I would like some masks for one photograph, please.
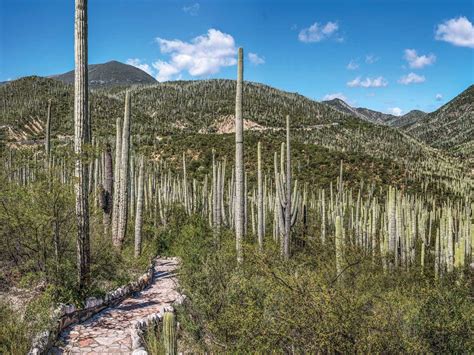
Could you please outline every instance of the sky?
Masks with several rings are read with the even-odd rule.
[[[236,77],[236,55],[238,47],[243,47],[245,55],[245,80],[263,83],[287,91],[296,92],[317,101],[339,97],[351,105],[399,115],[415,109],[431,112],[449,101],[474,82],[474,2],[470,0],[415,0],[407,1],[371,0],[256,1],[242,0],[223,1],[135,0],[89,0],[89,64],[116,60],[140,67],[161,81]],[[72,70],[74,65],[74,0],[0,0],[0,82],[30,75],[48,76]]]

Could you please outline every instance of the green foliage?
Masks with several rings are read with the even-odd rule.
[[[6,304],[0,301],[0,353],[3,354],[22,355],[27,353],[29,349],[28,326],[26,322],[22,321],[20,315]]]
[[[173,251],[183,259],[179,281],[189,300],[179,309],[178,320],[204,352],[270,352],[275,351],[308,353],[327,352],[350,353],[408,353],[473,351],[473,345],[469,337],[473,329],[474,306],[470,303],[466,284],[456,286],[451,282],[436,284],[415,272],[401,272],[385,274],[356,248],[345,251],[345,257],[350,265],[342,282],[335,282],[333,250],[324,252],[318,242],[310,242],[289,261],[284,263],[278,256],[278,247],[270,242],[265,247],[265,253],[259,253],[256,246],[249,244],[245,246],[243,266],[237,267],[235,260],[235,241],[225,233],[220,236],[220,243],[216,243],[205,223],[193,220],[176,226]]]

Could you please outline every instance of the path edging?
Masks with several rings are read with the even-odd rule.
[[[161,309],[160,312],[153,314],[141,319],[134,322],[130,330],[131,331],[132,349],[132,355],[148,355],[148,351],[145,349],[145,345],[143,341],[143,335],[147,329],[153,327],[157,327],[162,324],[163,317],[165,312],[171,312],[175,313],[175,306],[180,305],[184,302],[186,296],[181,293],[171,306],[166,306]]]
[[[38,333],[34,338],[32,345],[27,355],[37,355],[46,354],[53,345],[61,331],[72,324],[82,322],[108,307],[116,305],[132,294],[139,291],[143,290],[153,282],[153,277],[155,264],[158,256],[150,262],[146,272],[139,277],[137,281],[131,282],[114,290],[109,292],[102,298],[88,297],[84,303],[84,308],[77,308],[71,304],[59,304],[57,308],[52,312],[50,317],[51,321],[51,326],[47,329]]]

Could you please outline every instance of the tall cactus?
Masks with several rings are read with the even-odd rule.
[[[110,229],[112,213],[113,191],[113,167],[111,147],[108,143],[106,146],[104,157],[104,176],[102,194],[100,201],[101,201],[101,207],[103,211],[103,220],[105,232],[106,236],[109,233]]]
[[[285,259],[289,259],[290,253],[289,249],[291,234],[291,171],[291,158],[290,135],[290,119],[288,114],[286,117],[286,164],[287,162],[286,171],[286,198],[285,221],[285,228],[284,249],[283,251]]]
[[[137,197],[136,211],[135,220],[135,248],[134,253],[136,258],[141,255],[142,235],[142,224],[143,202],[143,196],[144,174],[144,164],[143,157],[140,157],[139,164],[138,186]]]
[[[257,149],[257,161],[258,159],[257,168],[257,183],[258,187],[257,196],[258,201],[257,202],[257,223],[258,225],[257,230],[258,242],[260,250],[264,249],[263,248],[264,228],[264,211],[263,180],[262,168],[261,153],[261,142],[258,142]]]
[[[47,113],[47,117],[45,129],[45,165],[47,168],[50,166],[51,160],[51,106],[52,102],[50,98],[48,101]]]
[[[114,174],[115,178],[113,184],[113,196],[112,219],[112,239],[115,246],[115,242],[117,239],[118,228],[119,212],[119,206],[120,184],[120,167],[122,148],[122,118],[119,116],[116,121],[116,133],[115,156],[115,167]]]
[[[177,346],[176,327],[175,316],[173,312],[165,312],[163,318],[163,337],[165,352],[166,355],[177,355]]]
[[[244,204],[244,152],[242,107],[243,85],[243,48],[239,48],[238,53],[237,88],[236,86],[235,120],[235,141],[236,145],[235,158],[235,205],[234,209],[235,217],[236,245],[238,263],[242,263],[243,259],[242,242],[244,234],[244,215],[245,211]]]
[[[344,242],[342,232],[342,225],[341,218],[338,214],[336,217],[335,224],[335,238],[336,260],[336,270],[338,277],[341,275],[343,268],[342,270],[343,254],[343,244]]]
[[[117,238],[115,241],[115,247],[121,248],[126,235],[128,219],[128,209],[129,197],[128,199],[129,191],[128,191],[130,168],[129,170],[130,150],[130,141],[131,99],[130,91],[127,90],[125,100],[125,109],[123,125],[122,140],[122,147],[120,167],[120,179],[119,198],[118,221]]]
[[[88,72],[87,63],[88,59],[87,46],[87,0],[75,0],[75,73],[74,118],[74,152],[76,157],[75,164],[75,184],[76,206],[77,240],[77,255],[79,288],[83,289],[88,282],[89,276],[90,249],[89,240],[89,212],[88,189],[88,167],[83,158],[84,153],[83,149],[85,144],[89,144],[88,123]]]

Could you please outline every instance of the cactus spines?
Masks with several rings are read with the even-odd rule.
[[[138,184],[137,199],[135,221],[135,245],[134,254],[136,258],[141,255],[142,235],[142,224],[143,202],[143,196],[144,174],[144,164],[143,157],[140,157],[139,164]]]
[[[165,312],[163,318],[163,339],[165,351],[165,355],[177,355],[177,346],[176,327],[175,316],[173,312]]]
[[[245,211],[244,204],[244,162],[243,151],[244,153],[242,106],[243,84],[243,48],[239,48],[238,53],[237,87],[236,90],[235,117],[235,141],[236,145],[235,158],[235,203],[234,207],[235,219],[236,244],[237,256],[237,261],[241,264],[243,260],[242,243],[244,232],[244,215]]]
[[[79,288],[83,289],[88,282],[90,254],[89,237],[89,212],[88,189],[88,169],[87,164],[83,160],[83,145],[89,143],[88,126],[88,72],[87,63],[88,59],[87,46],[87,0],[75,0],[75,77],[74,100],[74,152],[76,157],[75,164],[75,186],[76,204],[77,240],[77,255]]]
[[[261,142],[258,142],[257,149],[257,186],[258,184],[257,191],[257,225],[258,223],[257,230],[258,242],[260,250],[264,249],[263,248],[264,228],[264,210],[263,179],[262,169],[261,152]]]

